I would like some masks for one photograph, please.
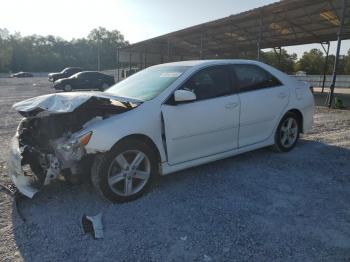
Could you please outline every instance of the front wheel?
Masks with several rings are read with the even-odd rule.
[[[68,84],[67,83],[64,87],[64,91],[68,92],[72,91],[72,86]]]
[[[296,144],[298,140],[300,132],[300,123],[298,118],[294,113],[290,112],[288,112],[282,119],[276,131],[275,138],[275,143],[273,147],[274,150],[280,152],[287,152],[291,150]]]
[[[109,200],[113,202],[125,202],[134,200],[140,197],[147,189],[152,182],[157,173],[157,159],[153,151],[146,144],[141,141],[135,140],[126,140],[119,143],[110,151],[103,155],[96,156],[91,173],[92,182],[95,188],[100,193]]]

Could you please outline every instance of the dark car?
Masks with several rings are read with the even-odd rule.
[[[33,74],[32,74],[28,72],[17,72],[19,73],[12,74],[11,77],[21,78],[28,77],[33,77]]]
[[[76,67],[68,67],[57,73],[52,73],[48,74],[48,77],[49,81],[53,82],[60,79],[65,78],[67,78],[77,73],[82,71],[82,68]]]
[[[102,90],[106,89],[115,83],[114,77],[99,72],[91,71],[84,71],[67,78],[60,79],[54,82],[54,88],[57,90],[63,90],[67,92],[71,91],[74,89]]]

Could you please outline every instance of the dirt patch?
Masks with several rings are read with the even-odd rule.
[[[320,261],[350,260],[350,112],[318,108],[315,117],[315,126],[312,132],[304,136],[293,152],[278,155],[267,149],[263,149],[187,170],[162,178],[159,184],[142,198],[134,202],[120,205],[112,205],[100,199],[89,184],[71,186],[59,181],[42,191],[33,200],[23,199],[17,203],[26,221],[22,221],[18,216],[13,200],[4,190],[0,190],[0,261],[64,261],[68,260],[111,261],[222,261],[245,260]],[[0,182],[7,183],[5,159],[8,145],[20,118],[10,107],[15,101],[53,91],[45,78],[29,79],[0,79],[0,112],[2,116],[0,130]],[[81,232],[79,220],[83,213],[93,215],[103,211],[104,239],[97,241]]]

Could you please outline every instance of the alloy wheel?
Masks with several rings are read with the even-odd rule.
[[[296,141],[298,137],[298,124],[295,118],[291,117],[287,117],[283,122],[280,131],[280,141],[283,146],[287,148],[289,148],[293,146]]]
[[[111,163],[108,172],[108,184],[111,190],[116,194],[122,196],[129,196],[133,195],[137,193],[143,189],[147,183],[150,177],[151,173],[151,165],[150,161],[146,155],[142,152],[138,150],[128,150],[117,155]]]

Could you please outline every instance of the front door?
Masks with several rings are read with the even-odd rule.
[[[192,160],[231,150],[237,148],[238,142],[239,114],[239,99],[237,94],[234,94],[227,66],[216,66],[204,69],[192,76],[180,89],[192,90],[196,95],[196,100],[188,103],[182,103],[170,102],[163,104],[161,109],[164,121],[168,160],[170,165]]]

